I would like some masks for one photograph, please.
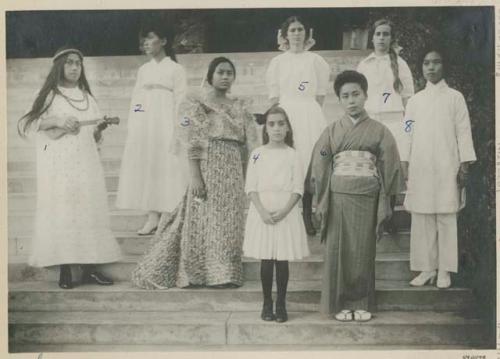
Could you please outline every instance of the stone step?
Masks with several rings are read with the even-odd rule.
[[[8,195],[8,207],[9,211],[17,212],[22,211],[33,210],[36,206],[36,193],[28,193],[22,192],[20,193],[12,193]],[[117,210],[116,205],[116,200],[117,192],[107,192],[108,200],[108,206],[110,210]]]
[[[125,210],[116,210],[114,211],[110,211],[111,229],[114,231],[125,232],[135,231],[143,226],[145,219],[145,214],[139,211]],[[34,211],[9,211],[8,220],[9,227],[8,230],[9,236],[13,236],[30,234],[33,232],[34,216]],[[393,216],[395,224],[398,230],[408,230],[410,227],[411,218],[409,213],[405,211],[400,207],[395,212]]]
[[[26,311],[55,312],[80,311],[173,311],[188,312],[197,311],[201,312],[214,311],[259,311],[262,307],[262,291],[260,281],[246,281],[242,287],[235,289],[217,289],[211,288],[189,289],[172,288],[168,290],[144,290],[136,288],[129,282],[118,282],[108,287],[89,285],[76,287],[72,290],[61,290],[55,281],[34,281],[30,282],[9,282],[9,311],[14,312]],[[405,281],[390,281],[378,280],[376,284],[377,311],[464,311],[474,306],[472,290],[464,288],[451,288],[447,290],[439,290],[434,286],[412,287]],[[288,285],[287,298],[287,307],[290,311],[313,312],[318,311],[321,291],[321,281],[299,281],[291,280]]]
[[[8,152],[8,160],[25,161],[36,161],[36,150],[34,146],[25,146],[23,147],[9,147]],[[118,144],[114,145],[110,144],[103,144],[100,148],[100,152],[101,156],[108,158],[122,158],[124,150],[124,144]]]
[[[255,352],[268,351],[272,352],[319,351],[393,351],[397,350],[401,351],[418,350],[464,350],[471,349],[471,346],[461,345],[425,345],[425,348],[418,344],[412,345],[366,345],[362,343],[347,345],[336,345],[332,344],[322,345],[235,345],[199,345],[195,346],[185,345],[128,345],[70,344],[23,344],[9,343],[9,353],[29,353],[86,352],[139,352],[143,353],[148,352],[208,352],[212,351],[221,352]]]
[[[111,228],[113,231],[126,232],[130,232],[135,231],[143,226],[146,218],[144,212],[129,210],[122,210],[118,211],[110,211],[110,216]],[[8,230],[9,236],[28,235],[33,232],[34,220],[34,215],[33,211],[9,211],[8,220],[9,227]]]
[[[376,260],[376,279],[381,280],[398,280],[405,281],[409,280],[413,277],[409,267],[409,253],[378,253]],[[58,277],[58,270],[51,268],[34,268],[27,265],[27,257],[23,256],[9,256],[9,270],[8,272],[9,282],[20,281],[41,281],[51,280],[55,281]],[[293,280],[320,280],[323,276],[323,259],[321,255],[313,255],[303,260],[290,262],[290,278]],[[129,281],[132,272],[141,256],[124,256],[121,261],[113,263],[104,264],[100,267],[103,273],[118,281]],[[260,280],[260,261],[248,258],[243,258],[243,276],[245,280]]]
[[[374,345],[418,345],[424,348],[428,345],[448,345],[477,346],[482,344],[485,337],[486,329],[479,319],[470,319],[453,312],[438,313],[434,312],[379,312],[371,321],[364,323],[343,323],[322,317],[319,313],[297,312],[289,312],[289,321],[285,323],[265,322],[260,319],[260,312],[189,312],[185,313],[167,312],[10,312],[9,317],[9,342],[17,345],[26,344],[38,344],[53,345],[58,344],[147,345],[159,344],[164,345],[305,345],[349,345],[353,344]]]
[[[278,55],[279,51],[273,52],[227,53],[202,53],[177,55],[179,63],[185,67],[189,81],[199,85],[207,70],[209,62],[217,56],[225,56],[234,61],[237,72],[237,82],[246,83],[260,83],[265,74],[268,65],[272,58]],[[148,60],[143,56],[106,56],[104,57],[85,57],[85,69],[89,83],[99,86],[134,85],[138,68]],[[7,64],[7,83],[9,88],[31,88],[31,96],[33,96],[33,84],[41,86],[51,65],[51,58],[39,58],[35,59],[8,59]],[[325,51],[315,51],[329,63],[332,73],[331,79],[338,73],[346,69],[354,69],[362,58],[367,56],[370,50],[327,50]]]
[[[152,236],[140,236],[133,232],[115,232],[115,236],[120,245],[124,255],[139,255],[144,253],[147,249],[152,239]],[[384,233],[377,245],[377,253],[400,253],[409,251],[410,243],[410,233],[406,231],[392,234],[388,233]],[[9,254],[19,256],[28,256],[31,252],[31,236],[11,236],[9,239]],[[324,248],[318,237],[310,237],[309,242],[309,246],[311,253],[319,255],[323,252]]]
[[[36,176],[36,160],[9,160],[7,163],[7,171],[9,176],[17,177],[18,176],[28,176],[26,175]],[[103,168],[106,173],[119,173],[120,170],[121,160],[117,158],[110,158],[102,157],[101,161]]]

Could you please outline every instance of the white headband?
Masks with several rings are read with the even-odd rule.
[[[75,53],[77,54],[83,59],[84,56],[80,50],[73,48],[68,48],[70,49],[65,49],[58,52],[57,51],[53,58],[53,62],[61,56],[62,56],[69,53]]]

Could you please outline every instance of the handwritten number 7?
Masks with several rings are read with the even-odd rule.
[[[382,96],[384,96],[384,103],[386,103],[388,98],[389,98],[390,94],[391,93],[383,93]]]

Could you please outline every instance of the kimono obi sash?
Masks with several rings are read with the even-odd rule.
[[[333,159],[333,174],[336,175],[343,176],[378,177],[376,163],[377,157],[368,151],[344,151],[335,155]]]

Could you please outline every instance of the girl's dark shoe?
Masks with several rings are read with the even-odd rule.
[[[274,321],[275,319],[275,317],[273,313],[273,302],[265,302],[263,306],[262,312],[261,315],[261,319],[265,321]]]
[[[288,319],[288,317],[285,305],[277,305],[276,308],[276,322],[281,323],[286,322]]]
[[[63,289],[73,289],[73,287],[71,269],[69,265],[60,265],[60,270],[59,287]]]
[[[108,285],[112,285],[114,284],[113,280],[96,271],[92,271],[94,272],[84,272],[81,280],[82,284],[89,284]]]

